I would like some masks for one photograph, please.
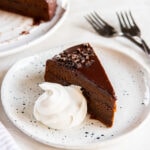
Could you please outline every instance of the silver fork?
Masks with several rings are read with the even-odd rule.
[[[116,13],[118,18],[121,30],[123,33],[134,37],[137,38],[139,39],[137,40],[141,41],[139,42],[143,44],[144,50],[146,53],[150,54],[150,50],[148,46],[141,36],[141,32],[134,19],[131,12],[130,10],[127,14],[127,12],[122,13],[124,12]]]
[[[94,12],[90,14],[85,17],[85,18],[91,25],[97,33],[105,37],[112,37],[121,36],[126,38],[134,43],[139,47],[145,52],[145,50],[143,44],[138,41],[131,36],[132,35],[125,34],[122,32],[117,32],[117,30],[112,26],[102,19],[98,13]]]

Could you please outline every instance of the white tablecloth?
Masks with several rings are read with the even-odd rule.
[[[8,69],[13,65],[16,61],[28,56],[41,52],[60,45],[75,41],[87,42],[94,41],[99,41],[103,46],[104,44],[109,47],[118,48],[125,51],[129,53],[133,51],[137,51],[137,54],[143,55],[141,51],[134,45],[128,41],[120,38],[108,39],[101,37],[95,33],[89,24],[85,20],[83,17],[90,12],[95,10],[100,12],[105,17],[107,21],[111,22],[116,28],[118,25],[117,19],[115,15],[116,10],[132,10],[141,29],[144,38],[150,46],[150,31],[149,27],[150,23],[150,18],[147,18],[148,14],[150,10],[150,1],[148,0],[88,0],[69,0],[70,8],[65,20],[57,30],[52,34],[48,36],[45,40],[38,43],[38,44],[34,45],[29,49],[27,48],[23,51],[9,56],[1,57],[0,60],[0,83],[2,83],[3,78]],[[103,150],[128,150],[132,149],[141,150],[150,150],[150,141],[149,143],[150,135],[150,116],[148,121],[139,129],[123,140],[120,141],[107,146],[108,147],[103,147]],[[22,150],[53,150],[55,149],[40,143],[34,140],[27,136],[14,126],[9,120],[5,114],[0,102],[0,119],[11,134],[14,139],[20,148]]]

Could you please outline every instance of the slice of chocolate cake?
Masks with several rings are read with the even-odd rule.
[[[92,47],[88,44],[82,44],[70,48],[55,56],[51,59],[47,60],[46,64],[45,77],[45,81],[50,82],[54,82],[59,83],[66,86],[71,84],[78,85],[82,87],[83,93],[87,100],[88,109],[88,113],[92,116],[91,117],[100,121],[106,125],[107,127],[111,127],[113,123],[114,113],[116,109],[116,100],[115,93],[111,84],[102,65],[94,52]]]
[[[54,15],[55,14],[57,3],[56,5],[56,0],[0,0],[0,9],[1,9],[12,12],[20,14],[26,16],[34,18],[37,21],[43,20],[46,21],[50,20]]]

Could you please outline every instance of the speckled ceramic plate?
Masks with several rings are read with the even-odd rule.
[[[115,117],[114,124],[112,128],[108,128],[104,127],[101,123],[95,120],[90,119],[87,117],[84,123],[79,126],[75,128],[61,131],[52,129],[45,126],[39,122],[37,122],[33,116],[33,107],[36,100],[42,92],[38,85],[44,81],[43,76],[44,78],[45,63],[48,58],[50,58],[61,51],[68,46],[63,47],[59,47],[43,54],[33,56],[22,60],[17,63],[10,69],[6,75],[2,84],[1,93],[2,103],[6,113],[11,121],[21,130],[28,135],[37,140],[43,143],[53,146],[68,149],[87,149],[109,144],[120,139],[129,133],[135,129],[146,119],[148,115],[150,110],[149,97],[149,74],[145,67],[127,55],[118,51],[105,48],[102,49],[99,44],[92,44],[106,71],[115,89],[118,100],[117,101],[117,111]]]
[[[50,21],[46,22],[42,22],[38,24],[34,25],[34,23],[33,19],[19,15],[0,10],[0,56],[3,56],[18,52],[19,51],[24,50],[27,46],[31,46],[31,44],[35,44],[35,42],[40,42],[38,41],[42,40],[48,36],[56,30],[58,26],[62,23],[64,19],[67,14],[69,7],[68,1],[64,0],[58,0],[58,6],[54,17]]]

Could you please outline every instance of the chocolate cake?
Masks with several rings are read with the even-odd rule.
[[[91,117],[100,121],[106,125],[107,127],[111,127],[113,124],[113,120],[116,107],[116,100],[115,93],[111,84],[102,65],[94,52],[93,48],[89,45],[91,44],[85,43],[87,44],[82,44],[69,48],[61,53],[55,56],[51,59],[47,60],[46,64],[45,77],[45,81],[58,83],[66,86],[72,84],[81,86],[82,88],[83,93],[86,98],[88,107],[88,112],[91,116]]]
[[[0,0],[0,9],[12,12],[26,16],[31,17],[38,21],[42,20],[47,21],[51,19],[54,15],[56,10],[57,3],[56,5],[56,0]]]

